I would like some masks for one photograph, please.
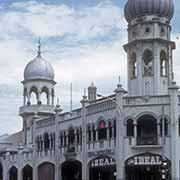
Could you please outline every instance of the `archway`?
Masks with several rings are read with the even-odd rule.
[[[27,165],[22,169],[22,176],[23,180],[33,180],[33,168],[31,166]]]
[[[65,162],[62,164],[62,170],[61,168],[62,176],[62,180],[81,180],[82,178],[82,165],[80,161],[74,160],[70,160]]]
[[[55,165],[49,162],[46,162],[38,166],[38,180],[55,180]]]
[[[100,157],[98,157],[90,161],[89,166],[89,172],[90,180],[115,180],[116,178],[116,164],[115,159],[111,158],[113,157],[102,156]]]
[[[9,171],[9,180],[18,180],[18,169],[14,166],[12,166]]]
[[[165,172],[165,178],[166,180],[170,180],[171,178],[170,173],[171,175],[171,165],[170,161],[166,158],[162,158],[162,156],[157,154],[149,153],[147,153],[149,152],[137,155],[136,155],[127,159],[125,162],[125,180],[160,180],[162,176],[163,172]],[[166,167],[163,167],[163,164],[166,164]]]

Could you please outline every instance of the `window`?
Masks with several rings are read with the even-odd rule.
[[[168,121],[165,117],[164,120],[164,133],[166,137],[168,134]],[[161,119],[160,122],[160,134],[162,137],[162,125],[163,119]]]
[[[107,131],[106,124],[104,120],[101,120],[98,127],[98,134],[99,140],[103,140],[107,139]]]
[[[113,137],[112,130],[112,123],[110,122],[108,123],[109,133],[109,138],[112,138]]]
[[[60,145],[62,148],[63,144],[63,134],[61,132],[60,137]]]
[[[91,139],[91,128],[89,124],[88,126],[88,140],[90,143]]]
[[[134,135],[134,125],[133,120],[129,119],[128,121],[127,119],[126,132],[126,136],[129,137],[133,137]]]
[[[74,129],[72,127],[69,129],[68,136],[68,141],[69,139],[68,145],[74,145],[75,141],[75,136]]]
[[[167,58],[166,53],[163,49],[160,53],[160,68],[161,76],[167,76],[167,71],[168,71],[167,67],[169,66],[167,66],[168,62],[167,64]]]
[[[145,33],[150,33],[150,28],[148,27],[145,28]]]
[[[116,120],[113,121],[114,134],[114,138],[116,138]]]
[[[131,79],[135,79],[137,76],[137,66],[136,55],[134,52],[131,57],[130,67],[131,75]]]
[[[94,124],[93,127],[93,141],[96,141],[96,132]]]
[[[162,35],[166,34],[165,33],[165,29],[162,27],[161,26],[160,33]]]
[[[80,144],[80,138],[79,129],[77,129],[77,144]]]
[[[46,133],[44,135],[44,146],[45,150],[49,149],[50,145],[49,135],[50,134]]]
[[[144,51],[143,56],[143,75],[146,76],[152,76],[153,74],[153,55],[152,51],[151,51],[147,49],[147,50]]]

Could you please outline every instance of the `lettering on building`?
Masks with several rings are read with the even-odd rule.
[[[97,167],[110,166],[115,165],[115,160],[113,158],[109,157],[100,157],[102,158],[97,158],[92,160],[90,164],[90,167],[94,168],[92,167]]]

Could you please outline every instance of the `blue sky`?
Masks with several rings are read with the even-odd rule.
[[[70,94],[69,90],[71,81],[73,84],[73,107],[78,107],[84,88],[94,81],[98,88],[98,93],[108,94],[112,94],[117,82],[118,76],[121,75],[122,83],[126,88],[126,55],[122,47],[127,41],[127,35],[126,31],[127,25],[123,15],[123,6],[127,0],[49,0],[29,1],[21,0],[17,1],[11,0],[1,0],[0,5],[0,81],[0,110],[1,114],[0,121],[0,134],[7,133],[12,133],[22,129],[22,121],[18,114],[18,109],[22,104],[22,86],[20,82],[23,80],[23,71],[27,63],[36,56],[37,46],[37,41],[40,35],[42,39],[42,45],[43,57],[49,61],[53,66],[55,70],[55,80],[57,81],[56,90],[56,97],[60,97],[60,102],[64,110],[69,110]],[[180,0],[174,0],[175,4],[176,10],[172,23],[173,29],[172,34],[172,38],[177,44],[177,49],[180,48],[180,43],[176,38],[179,34],[180,24],[179,20],[180,8]],[[180,52],[177,50],[174,52],[175,76],[180,85],[179,78],[180,74],[179,70],[180,66]]]

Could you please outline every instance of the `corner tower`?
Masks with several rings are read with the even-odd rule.
[[[175,43],[171,41],[171,28],[170,23],[172,16],[173,18],[174,10],[173,0],[128,0],[125,6],[125,16],[128,23],[128,44],[125,45],[124,48],[127,53],[128,67],[128,86],[129,96],[162,95],[168,94],[168,88],[171,83],[173,79],[173,71],[172,52],[175,47]]]
[[[33,132],[34,116],[46,117],[50,117],[54,115],[54,98],[55,96],[54,87],[56,83],[54,80],[54,72],[53,68],[49,62],[48,62],[42,57],[41,52],[41,45],[39,41],[37,57],[28,63],[25,68],[24,73],[24,80],[22,81],[23,87],[23,105],[24,106],[20,107],[19,113],[20,115],[23,119],[23,128],[24,140],[24,144],[32,144],[33,142]]]

